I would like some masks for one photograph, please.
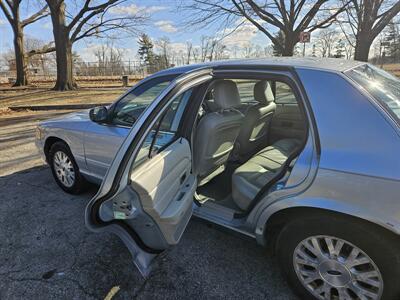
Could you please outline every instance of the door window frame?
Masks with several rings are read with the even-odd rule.
[[[204,68],[198,69],[185,73],[171,81],[170,85],[161,92],[153,102],[149,105],[135,124],[131,127],[128,135],[116,155],[114,161],[119,161],[119,165],[115,168],[111,165],[106,176],[103,181],[99,194],[96,200],[101,201],[105,198],[122,190],[122,186],[128,183],[129,173],[138,153],[140,146],[160,115],[166,110],[173,99],[180,92],[191,88],[210,80],[212,72],[212,68]],[[108,177],[113,177],[112,181],[107,180]],[[118,184],[123,181],[123,184]],[[187,105],[189,108],[191,105]]]
[[[183,137],[182,130],[182,124],[184,123],[185,117],[183,113],[187,109],[189,102],[194,95],[194,91],[197,87],[192,87],[180,92],[178,92],[172,96],[163,112],[158,116],[155,119],[154,125],[150,130],[145,136],[143,141],[139,148],[140,150],[145,143],[146,139],[152,132],[154,129],[154,134],[151,138],[151,140],[147,155],[145,156],[147,157],[146,161],[150,160],[156,155],[163,151],[179,139]],[[182,98],[179,102],[178,109],[182,110],[177,120],[177,115],[174,116],[171,126],[176,122],[177,124],[176,130],[170,130],[173,135],[170,141],[169,141],[154,151],[153,150],[157,140],[159,131],[165,132],[161,127],[163,120],[171,107],[171,105],[180,95]],[[136,166],[137,160],[137,154],[132,163],[131,170],[136,168],[143,163],[141,162]],[[188,95],[185,94],[191,91]]]

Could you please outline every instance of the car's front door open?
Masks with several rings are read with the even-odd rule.
[[[111,231],[119,235],[132,254],[134,262],[144,276],[150,271],[150,265],[155,256],[163,250],[178,243],[192,214],[193,197],[197,186],[196,176],[192,172],[192,155],[188,137],[183,134],[181,128],[188,104],[193,97],[195,87],[211,78],[209,69],[195,72],[175,81],[149,107],[135,125],[122,145],[108,172],[98,193],[91,201],[86,208],[86,224],[92,231]]]

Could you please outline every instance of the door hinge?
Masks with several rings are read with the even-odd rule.
[[[134,207],[129,199],[115,199],[113,202],[113,211],[114,219],[131,219],[136,217],[137,213],[137,209]]]

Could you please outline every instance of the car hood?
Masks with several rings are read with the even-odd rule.
[[[89,110],[82,110],[84,111],[80,111],[72,113],[71,113],[47,120],[40,122],[40,126],[44,126],[48,125],[49,126],[62,123],[74,123],[85,122],[90,121],[89,114]]]

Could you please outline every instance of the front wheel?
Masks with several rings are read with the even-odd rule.
[[[400,276],[400,261],[398,253],[398,240],[383,230],[368,223],[360,222],[349,218],[333,217],[313,217],[299,219],[287,224],[278,236],[277,245],[277,254],[282,269],[289,283],[297,294],[303,299],[352,300],[389,300],[400,299],[400,287],[398,283]]]
[[[68,193],[75,194],[81,193],[86,185],[85,180],[81,174],[72,154],[66,144],[62,142],[56,142],[51,146],[48,157],[49,163],[54,177],[56,182],[62,189]]]

